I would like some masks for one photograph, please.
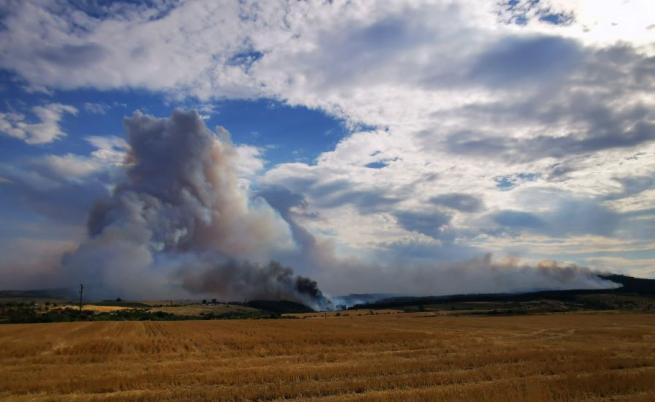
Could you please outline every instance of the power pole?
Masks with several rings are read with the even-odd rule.
[[[83,304],[83,291],[84,287],[83,284],[80,284],[79,299],[79,309],[80,313],[82,312]]]

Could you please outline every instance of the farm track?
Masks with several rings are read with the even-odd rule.
[[[503,317],[425,317],[409,314],[346,316],[323,319],[150,322],[100,322],[6,325],[0,326],[0,401],[153,401],[268,400],[366,401],[373,400],[580,401],[653,401],[655,395],[655,315],[602,313]]]

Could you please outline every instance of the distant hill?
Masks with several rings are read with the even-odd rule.
[[[533,307],[541,302],[542,310],[600,309],[637,308],[642,310],[655,309],[655,279],[645,279],[616,274],[605,274],[598,277],[622,285],[618,288],[608,289],[552,290],[516,293],[465,294],[438,296],[401,296],[389,294],[354,294],[333,298],[338,309],[415,309],[422,310],[430,305],[429,309],[469,310],[474,307],[486,306],[490,310],[522,309],[526,306]],[[0,300],[10,301],[67,300],[75,300],[77,296],[74,291],[67,289],[35,289],[33,290],[0,290]],[[306,313],[314,311],[309,307],[293,301],[253,300],[244,305],[273,314]],[[98,305],[133,307],[148,307],[144,303],[105,301],[94,303]]]
[[[351,306],[359,304],[373,303],[380,300],[398,297],[398,295],[391,294],[387,293],[363,293],[361,294],[352,294],[340,296],[333,297],[332,300],[337,309],[342,309]]]
[[[609,275],[598,275],[602,278],[620,284],[618,288],[608,289],[551,290],[517,293],[464,294],[438,296],[403,296],[386,298],[373,302],[354,305],[351,309],[376,309],[431,310],[471,310],[475,309],[499,312],[515,313],[529,311],[533,312],[562,311],[585,309],[631,309],[655,311],[655,280],[636,278],[624,275],[613,274]]]
[[[655,279],[645,279],[616,274],[610,274],[608,275],[597,275],[603,279],[611,281],[623,286],[614,290],[617,292],[620,293],[634,293],[648,295],[655,295]]]

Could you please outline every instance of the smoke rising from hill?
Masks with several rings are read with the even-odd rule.
[[[318,238],[300,224],[298,218],[306,214],[307,203],[303,196],[282,188],[268,188],[260,193],[280,214],[289,224],[295,242],[300,245],[301,254],[297,257],[305,265],[313,268],[319,281],[340,289],[342,293],[380,293],[412,295],[438,295],[468,293],[522,292],[550,289],[588,289],[615,288],[617,284],[601,278],[591,269],[573,264],[565,264],[547,260],[532,264],[523,262],[516,258],[496,258],[490,253],[458,262],[438,261],[423,263],[410,262],[407,256],[375,263],[369,263],[353,258],[344,258],[337,255],[333,244],[328,240]]]
[[[301,267],[321,282],[340,292],[381,292],[423,295],[528,291],[532,290],[613,287],[613,283],[601,279],[588,269],[545,261],[536,265],[524,264],[512,259],[496,260],[489,255],[456,263],[438,262],[419,264],[404,255],[379,263],[339,256],[331,240],[319,237],[303,226],[302,217],[311,216],[305,197],[283,188],[261,189],[255,196],[250,193],[247,180],[240,177],[240,155],[224,130],[210,131],[196,112],[175,111],[170,118],[156,118],[138,112],[125,120],[129,150],[122,173],[110,197],[98,201],[89,213],[87,238],[75,250],[64,255],[56,279],[43,279],[50,286],[68,286],[72,283],[84,282],[92,297],[171,298],[197,295],[218,297],[225,300],[281,299],[299,302],[320,309],[331,308],[331,303],[312,279],[297,275],[287,265]]]
[[[292,269],[274,261],[265,265],[242,261],[231,260],[218,264],[214,261],[209,262],[208,268],[195,266],[194,269],[184,273],[182,285],[186,289],[195,293],[206,293],[219,294],[224,298],[238,301],[245,298],[267,300],[292,300],[297,301],[316,309],[323,310],[332,308],[331,302],[322,294],[315,281],[305,277],[295,275]]]
[[[516,258],[494,258],[491,253],[462,262],[438,263],[413,267],[405,277],[400,277],[395,281],[380,282],[375,288],[383,292],[399,292],[414,295],[442,295],[468,293],[503,293],[526,292],[545,290],[589,289],[617,288],[619,285],[601,278],[591,269],[573,264],[566,264],[553,261],[542,261],[535,263],[522,262]]]
[[[238,154],[225,133],[215,134],[207,129],[197,113],[177,111],[168,119],[160,119],[138,113],[125,120],[130,148],[124,178],[116,187],[111,198],[99,201],[91,211],[88,223],[89,238],[73,253],[64,258],[64,268],[68,273],[94,285],[100,293],[117,293],[138,296],[175,292],[182,288],[192,292],[217,294],[223,297],[285,299],[317,306],[323,305],[325,300],[313,281],[294,275],[292,270],[275,263],[250,263],[243,260],[254,258],[262,262],[279,248],[291,244],[288,226],[264,201],[251,201],[237,174]]]

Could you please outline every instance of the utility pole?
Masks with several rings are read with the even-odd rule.
[[[79,309],[80,313],[82,312],[83,304],[83,291],[84,287],[82,283],[80,284],[79,299]]]

